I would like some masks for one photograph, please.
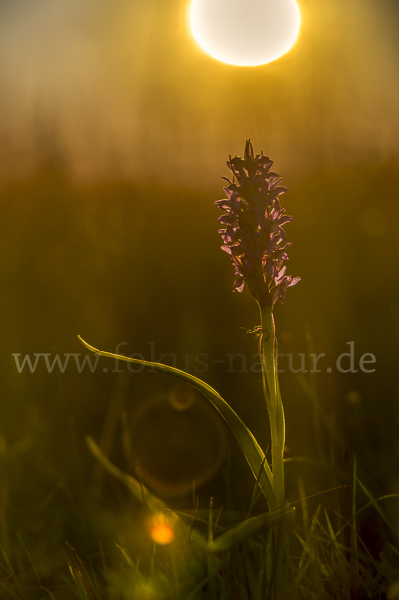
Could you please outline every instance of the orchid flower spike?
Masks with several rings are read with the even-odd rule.
[[[219,231],[224,243],[221,248],[231,256],[236,277],[233,290],[241,292],[246,283],[250,291],[261,307],[274,306],[278,299],[284,302],[287,289],[300,281],[300,277],[287,276],[284,262],[288,259],[287,250],[291,244],[286,242],[286,236],[283,226],[292,221],[292,217],[285,215],[285,209],[280,207],[279,197],[288,190],[281,185],[282,180],[276,173],[270,170],[274,162],[262,154],[254,156],[252,144],[249,139],[246,143],[244,158],[230,156],[227,165],[233,175],[233,180],[223,177],[229,183],[224,189],[227,197],[215,203],[224,213],[218,218],[223,227]]]

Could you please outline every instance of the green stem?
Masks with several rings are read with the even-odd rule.
[[[261,323],[262,331],[260,352],[262,361],[262,372],[263,388],[269,416],[271,433],[273,488],[279,509],[283,507],[285,502],[284,497],[284,466],[285,424],[284,413],[279,386],[277,367],[278,350],[277,349],[277,341],[275,335],[275,328],[272,307],[260,308]]]

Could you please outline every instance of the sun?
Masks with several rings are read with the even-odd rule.
[[[290,50],[297,38],[300,26],[300,14],[298,5],[295,0],[192,0],[189,9],[189,19],[193,36],[202,49],[216,59],[225,63],[240,66],[257,66],[265,64],[277,59]]]

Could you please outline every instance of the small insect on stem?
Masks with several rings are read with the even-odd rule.
[[[258,337],[260,336],[262,337],[261,342],[263,338],[262,336],[266,334],[266,338],[265,341],[267,341],[270,337],[270,333],[269,329],[264,329],[260,326],[258,326],[252,329],[245,329],[244,327],[240,327],[248,334],[254,334]]]

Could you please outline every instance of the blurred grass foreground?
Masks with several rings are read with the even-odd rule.
[[[266,453],[270,441],[262,406],[257,340],[250,332],[260,323],[249,293],[232,294],[232,270],[219,248],[216,200],[221,197],[220,175],[227,175],[225,157],[242,153],[243,140],[250,138],[272,157],[288,188],[287,212],[296,216],[289,235],[296,251],[290,254],[290,272],[301,274],[302,281],[275,316],[278,330],[280,377],[287,427],[285,461],[287,500],[296,508],[286,560],[290,599],[394,599],[398,597],[399,454],[398,450],[399,234],[397,120],[398,71],[396,54],[397,8],[391,0],[323,3],[306,0],[301,7],[303,36],[290,54],[262,68],[244,70],[210,61],[187,39],[184,3],[70,2],[0,3],[0,194],[1,329],[0,476],[0,597],[6,600],[65,599],[267,599],[274,574],[270,550],[279,541],[265,517],[266,503],[254,493],[255,483],[237,444],[215,412],[200,396],[163,375],[90,355],[75,338],[78,333],[99,348],[185,369],[217,389],[252,431]],[[227,537],[219,553],[212,545],[236,523],[244,523],[244,534]],[[130,476],[136,477],[141,491],[132,492]],[[310,354],[323,354],[314,370]]]

